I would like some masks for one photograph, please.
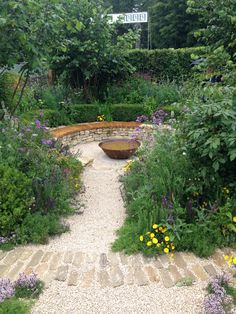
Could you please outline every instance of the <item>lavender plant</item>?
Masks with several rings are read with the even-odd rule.
[[[0,303],[7,299],[12,297],[13,295],[14,297],[15,290],[14,286],[10,281],[9,279],[4,278],[0,278]]]
[[[14,283],[15,292],[15,296],[21,298],[37,298],[42,291],[43,289],[43,282],[38,279],[36,274],[34,272],[26,276],[26,274],[25,273],[21,273],[19,276],[19,277]]]

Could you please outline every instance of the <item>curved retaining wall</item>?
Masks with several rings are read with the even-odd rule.
[[[142,124],[138,122],[97,122],[93,123],[85,123],[76,125],[60,127],[52,130],[52,133],[55,138],[61,139],[62,143],[66,144],[70,146],[74,146],[80,143],[85,143],[95,141],[99,141],[104,140],[110,137],[117,138],[130,138],[134,134],[139,134],[141,140],[146,138],[153,133],[153,127]],[[137,128],[142,129],[138,132]]]

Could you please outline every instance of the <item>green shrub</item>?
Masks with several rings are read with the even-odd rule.
[[[69,113],[71,120],[72,120],[76,123],[90,122],[94,122],[97,121],[97,117],[99,114],[99,105],[97,104],[79,104],[77,105],[72,105],[70,108],[70,113]]]
[[[194,48],[190,48],[172,49],[173,48],[165,49],[147,50],[143,49],[137,50],[139,49],[131,50],[129,53],[129,62],[135,67],[137,72],[145,73],[149,73],[155,78],[159,81],[163,79],[176,80],[181,80],[185,77],[191,76],[191,55],[200,55],[205,52],[205,48],[201,47]]]
[[[53,215],[52,214],[44,215],[37,213],[32,214],[28,214],[25,218],[22,223],[16,231],[17,239],[18,237],[20,243],[25,244],[31,242],[44,244],[48,242],[48,238],[53,235],[60,234],[66,231],[68,231],[68,227],[61,224],[59,216]]]
[[[29,314],[32,303],[32,302],[27,301],[19,300],[15,298],[10,298],[12,299],[8,299],[1,303],[0,304],[0,314]]]
[[[8,165],[0,163],[0,178],[1,176],[0,185],[0,232],[1,236],[8,236],[12,230],[13,231],[15,226],[21,224],[28,211],[29,211],[33,201],[32,180],[28,178],[25,174],[18,170],[10,167]]]
[[[1,101],[4,101],[5,106],[9,109],[11,110],[14,106],[14,102],[12,102],[12,98],[14,91],[14,89],[17,84],[19,77],[19,75],[15,73],[7,72],[1,75],[0,76],[0,109],[1,107]]]
[[[113,104],[115,105],[111,105],[111,115],[114,121],[136,121],[137,116],[139,116],[145,113],[145,110],[143,105],[141,104]]]

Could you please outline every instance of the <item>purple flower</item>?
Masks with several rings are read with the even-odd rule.
[[[20,274],[18,279],[14,282],[14,286],[15,288],[19,287],[34,288],[36,286],[38,279],[37,280],[37,276],[34,272],[29,275],[27,275],[23,273]]]
[[[152,120],[153,124],[159,125],[163,123],[164,120],[167,115],[167,114],[161,109],[156,111],[152,114]]]
[[[136,122],[141,122],[142,123],[148,121],[148,117],[145,115],[140,115],[142,116],[138,116],[136,120]]]
[[[53,144],[53,140],[49,139],[42,139],[41,142],[42,144],[51,146]]]
[[[4,278],[0,278],[0,303],[4,301],[5,299],[10,298],[14,295],[15,291],[14,286],[10,281],[9,279]]]
[[[40,129],[41,127],[41,122],[38,120],[35,121],[36,128]]]

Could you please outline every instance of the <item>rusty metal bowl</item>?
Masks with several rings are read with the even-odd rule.
[[[103,148],[102,149],[107,155],[108,156],[113,159],[126,159],[133,155],[140,145],[140,142],[136,140],[130,139],[110,139],[106,140],[102,141],[104,142],[99,143],[99,147]]]

